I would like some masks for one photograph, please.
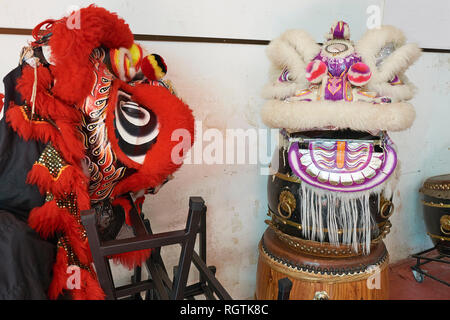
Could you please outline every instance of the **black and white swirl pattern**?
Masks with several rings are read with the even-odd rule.
[[[115,111],[115,116],[114,123],[116,136],[118,140],[120,149],[132,160],[138,163],[142,164],[145,158],[146,153],[156,141],[159,131],[159,126],[156,115],[150,110],[132,101],[129,95],[124,92],[118,91],[118,102]]]

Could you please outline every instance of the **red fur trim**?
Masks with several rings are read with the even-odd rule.
[[[53,278],[48,290],[48,295],[49,299],[56,300],[61,293],[62,295],[63,289],[67,287],[67,282],[68,274],[67,275],[68,264],[67,251],[62,247],[57,250],[56,260],[53,266]]]
[[[37,88],[35,102],[35,112],[44,118],[57,119],[64,119],[75,125],[80,123],[81,119],[81,113],[75,108],[68,106],[58,99],[51,95],[50,89],[53,84],[53,77],[50,72],[49,69],[43,66],[39,66],[37,69]],[[30,103],[33,85],[34,81],[35,81],[33,68],[29,65],[25,65],[22,70],[22,74],[18,81],[16,88],[19,92],[24,100]]]
[[[125,266],[130,270],[134,269],[137,266],[141,266],[143,262],[145,262],[150,257],[152,250],[153,249],[145,249],[143,250],[134,251],[130,252],[126,252],[121,254],[115,255],[111,257],[116,264],[121,264]]]
[[[84,269],[80,269],[80,273],[81,281],[80,289],[74,289],[70,290],[71,295],[74,300],[102,300],[106,297],[98,282],[97,278],[93,274],[88,271]]]
[[[89,265],[92,261],[92,257],[87,237],[83,240],[80,239],[80,231],[81,231],[83,227],[79,224],[77,229],[70,230],[72,231],[66,234],[66,235],[72,248],[77,256],[79,260],[82,264]]]
[[[17,82],[16,89],[21,95],[22,99],[30,103],[32,94],[32,90],[35,79],[35,71],[33,67],[25,63],[21,75]],[[38,66],[36,70],[37,78],[36,76],[37,84],[36,92],[48,92],[51,87],[53,82],[53,78],[50,72],[46,67],[42,66]],[[41,106],[44,108],[46,106]]]
[[[139,214],[143,213],[142,212],[142,207],[145,200],[145,196],[140,196],[142,197],[137,198],[135,202],[135,204]]]
[[[64,159],[71,164],[79,164],[80,160],[84,157],[84,147],[80,133],[76,127],[81,122],[81,112],[73,107],[69,107],[56,98],[50,95],[49,90],[53,82],[52,76],[47,68],[41,66],[37,68],[37,90],[35,102],[35,111],[39,116],[53,120],[56,127],[47,122],[27,121],[27,117],[19,106],[19,110],[12,108],[7,113],[11,113],[7,119],[11,122],[11,126],[25,139],[39,139],[45,143],[51,141],[54,145],[61,153]],[[18,81],[17,89],[21,95],[26,101],[30,101],[33,84],[35,80],[33,67],[28,66],[24,66],[22,75]]]
[[[54,126],[49,123],[45,121],[30,121],[21,106],[18,106],[11,103],[10,107],[5,114],[6,120],[14,131],[22,138],[25,140],[35,139],[40,141],[44,143],[48,143],[50,141],[54,141],[58,135],[58,130]]]
[[[36,162],[28,174],[26,182],[30,184],[36,184],[42,194],[44,194],[49,191],[50,192],[57,197],[63,197],[65,192],[67,194],[73,191],[75,185],[84,181],[84,183],[88,184],[88,178],[77,168],[71,165],[67,165],[62,168],[59,175],[55,178],[51,175],[48,169],[44,166]]]
[[[147,154],[143,164],[139,165],[127,157],[120,149],[117,138],[114,132],[114,109],[116,106],[117,94],[112,95],[106,119],[106,124],[108,129],[108,137],[114,151],[121,162],[130,167],[134,168],[138,168],[137,172],[119,182],[116,186],[113,192],[113,196],[119,195],[129,191],[137,191],[145,188],[158,186],[165,180],[167,176],[177,170],[182,165],[173,162],[171,157],[173,148],[179,144],[179,141],[172,141],[172,133],[177,129],[186,129],[190,134],[190,146],[192,146],[194,139],[194,120],[191,109],[174,95],[165,88],[146,84],[139,84],[133,87],[128,85],[121,81],[117,80],[115,86],[120,86],[121,89],[132,95],[132,100],[152,110],[158,118],[159,126],[159,132],[156,143],[151,147]],[[111,92],[116,92],[117,89]]]
[[[25,140],[33,139],[38,140],[44,143],[52,142],[55,147],[61,154],[65,161],[71,164],[79,165],[81,160],[84,156],[85,149],[81,138],[81,134],[72,123],[61,120],[56,120],[55,122],[59,129],[59,130],[53,125],[45,121],[29,121],[22,107],[12,104],[6,113],[6,120],[15,132]]]
[[[68,259],[66,250],[62,247],[57,250],[56,262],[53,267],[53,278],[48,290],[48,295],[49,299],[55,300],[65,291],[69,293],[74,300],[104,300],[105,295],[94,273],[82,268],[79,269],[80,273],[80,288],[69,289],[67,286],[67,282],[70,276]]]
[[[42,238],[46,239],[53,235],[56,231],[65,232],[69,231],[76,226],[76,222],[74,218],[69,214],[67,210],[58,207],[55,200],[51,200],[53,201],[46,202],[43,206],[32,209],[29,215],[28,219],[28,223],[35,231],[39,233]]]
[[[63,120],[57,120],[56,125],[58,126],[59,130],[53,125],[45,121],[29,121],[22,107],[11,104],[11,106],[6,113],[6,120],[15,132],[25,140],[33,139],[38,140],[44,143],[52,142],[58,151],[60,151],[65,161],[72,164],[79,164],[84,155],[84,146],[81,139],[81,135],[74,125]]]
[[[127,252],[111,256],[111,257],[116,264],[121,264],[125,266],[130,270],[137,266],[141,266],[141,264],[147,260],[151,256],[152,249],[147,249],[141,250],[131,252]],[[125,220],[126,224],[131,226],[131,222],[129,213],[132,208],[132,203],[131,205],[129,198],[116,198],[111,204],[115,206],[120,206],[124,209],[125,215]],[[137,200],[142,201],[141,199],[145,197],[141,197]]]
[[[62,19],[55,22],[51,29],[52,35],[49,41],[55,65],[51,67],[53,73],[56,81],[52,91],[59,98],[69,104],[80,104],[87,95],[92,86],[93,81],[92,66],[89,60],[89,56],[94,48],[104,45],[109,48],[113,48],[124,47],[129,48],[133,43],[133,36],[127,24],[115,14],[110,12],[105,9],[92,5],[88,7],[80,9],[76,14],[75,18],[79,18],[79,25],[68,29],[67,23],[68,17]]]
[[[57,232],[61,232],[66,235],[75,253],[83,264],[89,264],[91,260],[91,253],[87,239],[82,240],[82,236],[83,226],[78,223],[74,216],[73,216],[64,208],[57,207],[56,200],[52,200],[45,203],[43,206],[32,209],[29,215],[28,223],[35,231],[39,233],[42,238],[46,239]]]
[[[74,190],[77,196],[77,204],[79,211],[88,210],[91,208],[90,202],[90,198],[88,190],[88,183],[83,181],[80,182],[82,183],[79,183],[74,186]]]
[[[80,131],[74,125],[69,122],[62,120],[56,120],[55,122],[59,129],[60,134],[56,136],[54,140],[52,140],[57,150],[60,151],[63,157],[66,162],[80,166],[81,161],[84,157],[85,148],[82,140],[82,136]]]
[[[125,215],[125,223],[130,226],[131,226],[131,222],[129,213],[132,208],[132,206],[129,199],[125,198],[116,198],[112,203],[113,206],[120,206],[123,208]]]
[[[2,111],[4,104],[4,95],[0,93],[0,112]]]
[[[85,277],[86,291],[86,299],[89,300],[102,300],[106,297],[94,273],[89,273],[87,277]]]

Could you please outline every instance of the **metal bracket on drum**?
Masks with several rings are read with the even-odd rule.
[[[289,219],[292,215],[292,214],[296,207],[296,201],[294,195],[287,189],[288,190],[284,190],[280,193],[279,200],[277,210],[280,216],[286,219]],[[282,210],[283,211],[289,212],[288,213],[287,215],[283,214]]]
[[[392,201],[383,198],[381,199],[380,210],[380,215],[383,219],[387,219],[386,220],[390,218],[394,212],[394,205]]]
[[[319,291],[315,293],[313,300],[329,300],[329,296],[327,292],[325,291]]]

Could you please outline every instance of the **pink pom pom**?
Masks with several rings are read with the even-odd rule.
[[[317,83],[321,82],[323,77],[327,72],[327,67],[325,63],[319,60],[313,60],[307,65],[306,70],[306,77],[309,82],[313,83]]]
[[[368,83],[370,79],[372,74],[369,67],[365,63],[359,62],[351,66],[348,72],[347,77],[351,84],[355,85],[356,86],[362,86]]]

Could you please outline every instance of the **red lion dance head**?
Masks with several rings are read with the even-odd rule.
[[[23,104],[11,104],[6,113],[6,118],[11,127],[25,140],[35,139],[45,144],[45,149],[28,174],[26,182],[36,185],[45,197],[44,205],[33,209],[29,216],[29,224],[44,238],[56,237],[58,250],[53,272],[53,280],[48,293],[50,298],[55,299],[67,289],[68,267],[72,265],[79,266],[81,271],[81,288],[68,291],[74,299],[103,299],[103,292],[96,279],[85,230],[80,222],[80,211],[91,208],[95,203],[107,200],[120,205],[127,211],[131,206],[123,196],[129,192],[147,191],[164,183],[171,174],[181,166],[181,161],[174,161],[172,154],[180,142],[171,138],[174,132],[179,129],[188,134],[189,140],[176,154],[178,160],[191,147],[194,139],[194,119],[190,108],[176,96],[169,82],[162,79],[167,70],[164,60],[156,54],[147,54],[144,49],[133,41],[133,36],[127,24],[115,14],[92,5],[59,20],[47,20],[37,26],[32,33],[36,41],[22,52],[23,66],[17,89],[23,100]],[[130,267],[148,258],[150,250],[115,257]]]

